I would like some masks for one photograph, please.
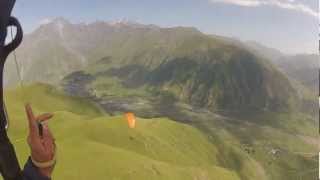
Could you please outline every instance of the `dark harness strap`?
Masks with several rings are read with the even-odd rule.
[[[15,152],[14,148],[9,139],[6,130],[7,118],[4,100],[3,91],[3,72],[6,59],[9,54],[20,45],[23,37],[23,34],[21,26],[19,22],[16,18],[10,16],[13,7],[15,3],[15,0],[0,0],[0,104],[0,164],[0,172],[5,180],[23,180],[22,174]],[[5,41],[7,34],[7,26],[15,26],[17,30],[16,36],[13,41],[9,44],[5,46]]]

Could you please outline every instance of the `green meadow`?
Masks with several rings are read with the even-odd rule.
[[[50,122],[50,126],[55,136],[58,147],[58,162],[54,174],[54,179],[75,179],[80,180],[108,178],[109,179],[133,179],[178,180],[211,179],[236,180],[240,179],[236,171],[220,166],[218,148],[208,140],[208,137],[199,130],[189,125],[178,123],[166,118],[149,119],[137,118],[137,127],[133,129],[128,128],[125,118],[121,115],[117,116],[110,116],[104,113],[90,101],[66,96],[54,88],[43,84],[37,84],[18,89],[6,91],[6,99],[10,121],[9,135],[16,148],[17,154],[22,166],[29,156],[29,149],[26,143],[26,138],[28,130],[27,122],[24,110],[24,106],[25,102],[30,102],[36,113],[48,112],[52,112],[56,115]]]

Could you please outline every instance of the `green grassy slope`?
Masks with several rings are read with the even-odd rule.
[[[239,167],[243,166],[243,162],[235,161],[244,158],[254,160],[258,162],[255,170],[264,172],[268,179],[277,180],[294,180],[300,177],[304,179],[309,180],[315,179],[317,175],[316,169],[317,165],[317,153],[319,150],[319,136],[317,136],[317,130],[314,122],[304,115],[294,114],[278,114],[262,113],[256,116],[249,116],[236,119],[225,119],[222,121],[217,119],[203,120],[200,122],[194,122],[194,125],[197,126],[208,134],[211,134],[212,140],[217,146],[219,150],[223,150],[221,156],[225,157],[229,157],[225,162],[227,166],[237,170]],[[241,173],[244,171],[237,171]]]
[[[122,84],[120,79],[100,76],[90,86],[94,95],[99,98],[109,100],[109,102],[114,101],[117,106],[116,111],[123,112],[127,110],[139,113],[143,116],[158,116],[159,112],[163,116],[167,115],[172,119],[179,121],[190,123],[201,130],[212,139],[219,152],[219,162],[225,167],[235,170],[239,174],[242,179],[256,179],[257,175],[259,179],[286,180],[292,180],[302,173],[304,179],[314,179],[316,175],[315,171],[306,171],[309,169],[314,169],[317,165],[311,156],[315,156],[319,148],[315,142],[318,140],[316,124],[313,116],[297,112],[274,112],[260,111],[256,113],[245,111],[241,113],[235,112],[216,112],[224,114],[228,117],[216,117],[216,114],[205,111],[200,111],[179,102],[167,101],[159,104],[163,99],[154,92],[154,89],[143,86],[134,88],[127,88]],[[272,154],[273,151],[280,151],[276,155]],[[249,154],[247,150],[255,152]]]
[[[121,116],[110,117],[102,113],[98,109],[88,102],[74,98],[67,97],[50,87],[45,85],[33,85],[17,90],[10,90],[6,92],[6,97],[8,109],[11,121],[11,127],[9,133],[17,152],[21,165],[30,153],[25,141],[27,132],[27,122],[24,114],[23,105],[25,101],[29,101],[34,107],[36,112],[55,112],[55,117],[50,123],[58,144],[58,163],[54,175],[54,179],[100,179],[103,177],[110,179],[161,179],[165,180],[170,179],[178,180],[197,179],[208,179],[237,180],[239,178],[236,172],[220,167],[217,158],[219,154],[215,145],[209,142],[206,136],[196,129],[190,126],[174,122],[164,118],[156,119],[144,119],[138,118],[137,129],[129,129],[126,124],[125,119]]]

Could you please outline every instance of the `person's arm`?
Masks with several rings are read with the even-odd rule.
[[[29,123],[29,130],[28,143],[30,147],[31,151],[31,155],[25,165],[23,170],[23,174],[24,180],[50,180],[52,175],[55,164],[56,158],[55,160],[56,146],[53,137],[48,127],[47,123],[43,123],[52,118],[53,114],[43,114],[39,116],[34,116],[32,109],[30,105],[26,105],[26,111]],[[39,123],[42,123],[42,127],[39,131]]]
[[[40,173],[39,168],[35,166],[32,162],[30,156],[26,163],[23,170],[23,174],[24,180],[51,180],[51,177],[46,176]]]

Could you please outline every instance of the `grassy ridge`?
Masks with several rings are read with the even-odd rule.
[[[26,86],[22,89],[10,90],[6,91],[6,100],[11,121],[9,134],[15,146],[22,165],[29,154],[29,148],[25,142],[27,127],[23,106],[26,101],[31,102],[37,113],[44,112],[54,112],[55,116],[50,125],[54,132],[59,147],[58,152],[59,162],[54,175],[55,179],[100,179],[105,176],[111,179],[164,179],[172,179],[176,180],[183,179],[216,179],[227,180],[240,179],[251,180],[260,179],[265,180],[269,179],[276,180],[295,179],[298,175],[315,166],[317,162],[298,152],[316,152],[316,146],[306,141],[313,141],[315,129],[311,121],[307,116],[295,114],[261,113],[255,116],[246,116],[235,119],[221,119],[209,113],[192,113],[188,111],[181,111],[184,115],[192,117],[192,126],[178,123],[166,118],[160,118],[148,119],[138,118],[137,129],[129,129],[123,116],[110,116],[105,114],[87,100],[69,97],[49,86],[41,84]],[[302,175],[304,179],[314,179],[316,173],[308,172]],[[122,91],[108,91],[120,93],[124,97],[133,92]],[[280,150],[280,154],[272,155],[272,150]],[[253,149],[255,153],[247,153]]]
[[[7,105],[11,121],[11,128],[9,132],[11,138],[16,148],[19,159],[23,165],[29,153],[29,149],[26,144],[25,140],[27,132],[27,127],[26,118],[24,114],[23,105],[25,101],[31,102],[37,113],[50,111],[55,113],[55,118],[49,123],[54,132],[58,146],[58,157],[59,161],[54,174],[54,179],[100,179],[104,177],[111,179],[172,179],[176,180],[183,179],[212,179],[235,180],[239,179],[236,172],[223,168],[217,166],[218,164],[217,158],[218,152],[214,144],[210,143],[205,135],[193,127],[174,122],[164,118],[156,119],[138,119],[138,124],[136,129],[129,129],[123,117],[121,116],[110,117],[100,112],[98,108],[87,102],[78,99],[65,96],[49,86],[43,85],[32,85],[19,90],[9,90],[6,94]]]

